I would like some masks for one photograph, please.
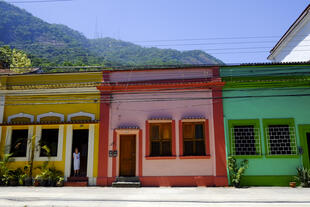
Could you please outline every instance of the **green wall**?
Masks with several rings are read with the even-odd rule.
[[[297,146],[300,146],[300,143],[298,125],[303,124],[310,124],[310,96],[290,97],[270,97],[258,98],[254,97],[248,98],[232,98],[238,96],[267,96],[310,93],[309,88],[296,88],[266,89],[256,90],[243,88],[242,90],[237,89],[233,90],[229,89],[224,89],[223,94],[224,121],[227,152],[228,156],[230,155],[230,145],[228,124],[228,120],[251,119],[259,119],[260,123],[261,146],[262,156],[256,158],[244,157],[249,160],[249,167],[245,173],[246,178],[244,180],[249,180],[243,184],[253,185],[261,183],[262,185],[266,185],[266,182],[262,182],[264,175],[269,181],[270,185],[280,185],[279,183],[285,184],[288,180],[287,176],[296,175],[296,167],[302,166],[302,159],[301,155],[294,156],[287,158],[276,158],[266,157],[265,140],[265,136],[262,119],[271,118],[293,118],[295,123],[295,127]],[[277,176],[284,181],[280,182],[274,176]]]

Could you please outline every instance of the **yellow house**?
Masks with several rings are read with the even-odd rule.
[[[80,72],[78,73],[31,74],[15,75],[6,75],[0,76],[0,89],[1,93],[0,100],[0,154],[12,153],[14,161],[10,165],[11,168],[24,167],[30,159],[31,149],[34,149],[34,167],[42,165],[43,161],[50,160],[51,165],[64,172],[65,180],[73,174],[72,163],[72,155],[74,148],[78,148],[80,152],[82,161],[80,174],[88,178],[89,185],[95,185],[98,171],[98,151],[100,104],[100,93],[96,88],[100,83],[102,79],[102,72]],[[50,148],[50,155],[48,158],[45,151],[37,147],[44,144]],[[22,137],[28,137],[21,142],[16,146],[17,141]]]

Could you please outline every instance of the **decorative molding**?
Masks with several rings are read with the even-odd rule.
[[[57,152],[57,156],[55,157],[49,157],[51,158],[45,157],[40,157],[40,148],[36,151],[35,156],[35,161],[62,161],[63,145],[64,127],[64,125],[60,125],[59,128]],[[36,145],[34,146],[38,146],[42,135],[42,126],[36,126]],[[49,129],[53,129],[51,128],[46,128]]]
[[[12,127],[10,126],[8,127],[7,128],[6,133],[5,152],[7,154],[11,153],[10,152],[10,148],[12,133]]]
[[[3,123],[3,120],[4,116],[3,118],[4,113],[5,99],[5,95],[1,95],[3,96],[0,96],[0,123]],[[1,138],[0,136],[0,140],[1,142]]]
[[[65,159],[65,165],[64,176],[67,181],[68,176],[69,178],[71,174],[71,170],[72,154],[72,137],[73,133],[72,129],[72,125],[67,125],[66,136],[66,149],[65,154],[66,152]]]
[[[93,178],[93,171],[94,151],[94,147],[95,131],[95,126],[94,124],[90,124],[89,127],[88,144],[88,152],[87,169],[87,177],[91,178],[92,176]]]
[[[34,115],[23,113],[17,113],[19,114],[15,114],[8,117],[8,122],[11,122],[12,119],[17,118],[28,118],[32,121],[30,122],[34,122]]]
[[[117,150],[120,154],[120,144],[121,140],[120,139],[121,135],[135,135],[136,139],[136,164],[135,175],[138,176],[142,176],[143,171],[142,168],[143,163],[142,162],[143,157],[142,152],[143,148],[142,137],[142,130],[140,129],[127,131],[114,129],[113,132],[113,150]],[[119,161],[120,156],[118,155],[117,157],[113,157],[112,160],[112,177],[120,176],[119,175],[119,169],[120,159]]]
[[[69,114],[67,117],[67,121],[72,121],[70,120],[74,117],[78,117],[83,116],[90,117],[93,122],[95,119],[95,114],[84,112],[80,111],[80,112]]]
[[[63,123],[64,121],[64,115],[59,113],[52,112],[48,112],[48,113],[41,114],[37,116],[37,122],[40,122],[40,119],[46,117],[59,117]]]
[[[162,120],[158,119],[151,119],[146,121],[148,121],[148,123],[172,123],[173,120],[171,119],[160,119]]]
[[[0,126],[0,142],[1,144],[2,132],[2,128],[4,127]],[[0,148],[1,150],[1,146]]]

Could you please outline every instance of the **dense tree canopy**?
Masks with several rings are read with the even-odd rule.
[[[29,71],[29,70],[31,66],[31,60],[28,58],[26,53],[20,50],[14,49],[10,49],[10,47],[6,46],[2,47],[0,47],[0,68],[5,69],[9,69],[15,71],[13,72],[22,73]]]

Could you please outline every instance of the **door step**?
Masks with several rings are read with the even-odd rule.
[[[66,186],[80,186],[78,187],[83,186],[88,186],[88,177],[77,177],[73,176],[75,177],[68,177],[66,182],[63,184]]]
[[[84,187],[88,186],[88,182],[66,182],[65,181],[64,186],[77,187]]]
[[[112,183],[112,187],[140,187],[141,185],[139,178],[140,177],[117,177],[115,182]]]

